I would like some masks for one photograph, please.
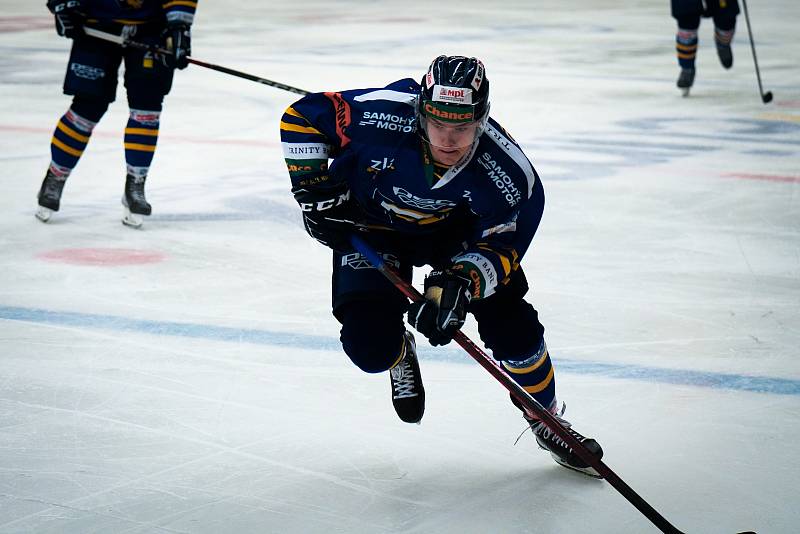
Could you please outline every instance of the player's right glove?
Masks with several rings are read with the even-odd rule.
[[[183,69],[188,66],[188,59],[191,54],[191,28],[188,24],[181,22],[168,22],[162,36],[164,43],[164,47],[173,53],[164,55],[164,60],[167,66],[171,68]]]
[[[409,323],[417,330],[428,338],[429,342],[434,346],[445,345],[451,341],[454,335],[464,324],[472,292],[472,280],[464,273],[451,269],[446,269],[441,271],[433,271],[426,277],[424,285],[425,291],[425,299],[411,305],[408,312]]]
[[[327,247],[339,251],[351,251],[350,236],[357,230],[356,226],[361,218],[361,212],[356,202],[350,199],[350,192],[345,183],[330,188],[310,190],[295,190],[294,195],[301,207],[305,229],[309,235]]]
[[[47,7],[55,15],[55,25],[58,35],[70,38],[80,37],[84,33],[82,27],[85,17],[80,11],[81,5],[80,0],[47,0]]]

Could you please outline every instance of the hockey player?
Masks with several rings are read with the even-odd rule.
[[[295,198],[299,204],[307,233],[333,250],[333,314],[341,324],[341,343],[352,362],[368,374],[389,371],[393,405],[402,422],[418,423],[424,414],[425,396],[413,335],[404,326],[403,317],[434,345],[445,345],[462,326],[469,311],[477,320],[480,337],[513,378],[551,412],[559,417],[553,368],[536,310],[523,298],[529,287],[519,262],[531,242],[543,213],[544,195],[541,181],[520,147],[500,125],[489,117],[489,83],[482,63],[475,58],[442,55],[433,61],[420,83],[404,78],[385,87],[310,94],[291,105],[281,119],[281,138]],[[426,301],[409,305],[405,297],[360,255],[352,250],[349,238],[356,230],[409,282],[414,266],[430,265],[433,269],[424,281]],[[562,440],[529,414],[524,414],[540,445],[563,466],[596,475]],[[600,459],[602,451],[596,441],[569,430]]]
[[[736,17],[739,12],[738,0],[671,0],[671,14],[677,20],[676,49],[678,62],[681,69],[677,82],[677,86],[682,92],[683,96],[687,96],[693,84],[696,72],[695,61],[698,44],[698,32],[701,16],[713,18],[715,27],[714,39],[719,60],[725,69],[731,68],[733,63],[731,44],[735,31]]]
[[[58,209],[65,182],[79,160],[89,141],[93,129],[115,99],[119,66],[124,60],[124,81],[130,113],[124,135],[125,158],[127,167],[125,187],[122,202],[125,209],[123,224],[135,227],[142,225],[142,216],[151,215],[151,207],[144,195],[145,180],[155,152],[163,100],[170,91],[175,68],[182,69],[187,66],[190,53],[190,31],[197,4],[197,0],[47,0],[47,6],[54,15],[57,34],[73,40],[63,89],[65,94],[73,96],[72,104],[58,122],[51,143],[51,161],[39,192],[37,217],[46,223]],[[83,31],[84,25],[168,49],[172,54],[158,55],[148,51],[124,47],[87,37]]]

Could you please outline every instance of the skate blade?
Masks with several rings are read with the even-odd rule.
[[[688,97],[690,92],[690,88],[681,88],[680,90],[682,95],[684,98]]]
[[[37,219],[45,223],[49,221],[53,213],[53,210],[42,206],[39,206],[35,215]]]
[[[570,465],[562,460],[555,454],[551,452],[551,456],[555,462],[562,466],[566,468],[596,479],[601,479],[603,478],[595,469],[590,466],[583,468]]]
[[[132,213],[126,206],[124,215],[121,221],[126,226],[133,228],[140,228],[143,223],[143,218],[141,215]]]

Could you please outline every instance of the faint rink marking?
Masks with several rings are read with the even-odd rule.
[[[800,115],[788,114],[769,113],[759,115],[759,117],[765,120],[784,121],[795,122],[800,123]]]
[[[154,524],[156,522],[207,506],[212,506],[221,502],[231,501],[244,495],[238,493],[233,495],[225,494],[223,499],[213,500],[187,510],[183,509],[160,517],[154,520],[144,522],[114,514],[97,512],[97,509],[86,509],[77,507],[79,503],[88,499],[94,499],[109,493],[133,486],[138,486],[143,483],[169,473],[182,470],[195,464],[206,464],[212,459],[229,453],[221,450],[207,453],[190,460],[129,480],[115,484],[105,489],[91,493],[63,503],[56,503],[30,497],[21,497],[9,494],[0,494],[2,496],[11,499],[41,504],[49,507],[5,523],[0,523],[0,528],[20,522],[26,521],[58,509],[63,509],[95,515],[110,517],[133,524],[134,529],[145,526],[164,531],[186,533],[187,531],[172,529]],[[248,500],[255,500],[265,504],[288,504],[285,500],[247,494],[243,496]],[[342,515],[333,511],[315,506],[317,515],[341,519]],[[182,488],[203,492],[210,495],[220,496],[219,492],[206,488],[200,490],[194,487],[177,486]],[[260,444],[265,440],[260,440],[240,445],[239,448],[245,449]],[[159,491],[159,488],[152,488],[153,491]],[[253,505],[249,508],[258,508]]]
[[[253,442],[236,446],[229,446],[209,440],[195,438],[115,418],[92,414],[82,411],[26,402],[10,399],[1,399],[7,402],[30,408],[86,418],[108,424],[112,424],[140,430],[166,438],[187,442],[215,449],[217,452],[202,455],[206,458],[222,453],[226,453],[243,458],[256,461],[302,475],[320,479],[333,485],[372,497],[377,496],[392,501],[425,508],[434,508],[431,504],[425,501],[405,498],[359,485],[336,476],[276,460],[266,456],[241,450],[252,446]],[[0,523],[0,527],[7,527],[46,513],[54,508],[75,508],[75,505],[81,502],[133,484],[137,481],[126,482],[64,503],[44,503],[52,505],[50,509],[40,511],[4,523]],[[113,517],[137,523],[137,521],[112,515]],[[91,510],[81,510],[98,515],[105,515]],[[181,465],[185,465],[201,460],[195,459]],[[136,480],[142,480],[155,475],[147,475]],[[158,528],[172,532],[181,532],[160,527]],[[165,473],[174,468],[168,468]]]
[[[20,497],[6,493],[0,493],[0,497],[12,500],[38,504],[49,507],[45,509],[6,523],[0,523],[0,527],[4,527],[34,518],[44,513],[48,513],[47,521],[51,522],[61,518],[67,521],[75,518],[63,518],[52,516],[52,511],[57,510],[66,510],[76,513],[83,513],[88,515],[112,518],[125,523],[133,523],[136,529],[147,526],[149,528],[174,534],[189,534],[189,531],[172,529],[167,527],[155,525],[150,522],[143,522],[99,509],[85,509],[75,506],[71,506],[67,503],[56,503],[41,499],[30,497]]]
[[[520,140],[521,145],[539,171],[554,168],[542,175],[543,180],[595,179],[610,176],[623,169],[637,168],[676,161],[694,155],[713,151],[763,155],[776,158],[800,157],[800,124],[784,120],[777,120],[734,118],[720,119],[710,124],[702,119],[645,117],[618,121],[615,129],[582,135],[565,134],[550,138]],[[558,152],[570,154],[560,158]]]
[[[0,306],[0,319],[45,324],[66,325],[89,330],[98,329],[121,331],[132,331],[143,334],[195,338],[273,346],[286,346],[294,348],[338,352],[342,351],[338,339],[309,334],[297,334],[255,329],[242,329],[202,324],[182,323],[144,320],[122,317],[5,306]],[[648,382],[781,395],[800,396],[800,380],[794,379],[654,367],[626,364],[565,359],[558,358],[559,369],[578,374],[591,375]],[[424,359],[457,363],[473,363],[460,349],[438,349],[424,352]]]
[[[199,144],[245,146],[266,147],[280,149],[280,142],[276,141],[274,142],[265,140],[245,139],[230,139],[179,135],[159,134],[159,142],[181,142]],[[4,132],[42,134],[52,134],[53,128],[32,127],[5,125],[0,124],[0,131]],[[117,139],[121,137],[119,132],[97,131],[93,131],[92,137],[112,138]]]
[[[44,29],[54,29],[54,22],[52,16],[41,15],[39,16],[0,16],[0,34],[5,33],[9,33],[29,31],[34,31]]]
[[[800,183],[800,175],[796,176],[775,175],[746,173],[725,173],[720,175],[721,177],[728,178],[734,178],[752,180],[789,183]]]
[[[134,249],[114,248],[69,248],[65,249],[58,249],[40,253],[36,257],[46,261],[79,265],[110,266],[124,266],[157,263],[164,261],[167,256],[163,252]]]

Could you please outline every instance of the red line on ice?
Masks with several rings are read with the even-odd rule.
[[[726,173],[721,175],[722,177],[746,179],[790,183],[800,183],[800,176],[790,176],[772,175],[762,174],[740,173]]]
[[[57,262],[77,265],[112,266],[135,265],[162,262],[166,256],[160,252],[118,248],[75,248],[55,250],[38,254],[37,257],[46,261]]]

